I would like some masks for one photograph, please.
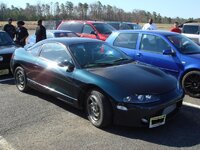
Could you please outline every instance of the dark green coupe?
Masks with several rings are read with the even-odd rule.
[[[119,50],[102,41],[92,39],[80,38],[56,38],[54,39],[48,39],[37,43],[33,46],[29,48],[20,48],[15,51],[11,61],[11,66],[18,89],[23,92],[28,90],[31,88],[50,94],[78,108],[86,110],[88,118],[93,125],[100,128],[105,127],[113,123],[114,123],[132,126],[146,126],[150,128],[156,127],[165,124],[166,120],[173,116],[181,106],[184,95],[183,91],[175,78],[157,69],[142,65],[134,61],[128,56]]]

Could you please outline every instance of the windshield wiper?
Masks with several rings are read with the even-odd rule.
[[[112,63],[106,63],[100,62],[102,63],[94,63],[83,66],[86,67],[103,67],[115,65]]]
[[[115,60],[114,63],[126,61],[130,62],[128,61],[134,61],[131,59],[125,58],[122,58]]]

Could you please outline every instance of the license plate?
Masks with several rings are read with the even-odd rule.
[[[150,128],[152,128],[160,126],[165,124],[166,116],[167,115],[160,115],[162,116],[158,116],[150,118],[149,127]]]
[[[2,69],[4,70],[0,70],[0,75],[2,75],[9,74],[9,70],[7,69]]]
[[[162,114],[165,115],[169,114],[170,113],[176,109],[176,104],[172,104],[174,105],[171,105],[167,107],[164,109]]]

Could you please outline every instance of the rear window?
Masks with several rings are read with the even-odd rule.
[[[199,34],[199,30],[200,30],[198,25],[184,25],[183,29],[183,33],[194,34]]]
[[[83,24],[82,23],[74,22],[62,22],[60,26],[57,28],[60,30],[67,30],[72,31],[76,33],[81,33],[82,32]]]

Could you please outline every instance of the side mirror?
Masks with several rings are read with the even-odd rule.
[[[67,72],[72,72],[73,71],[75,67],[74,64],[67,60],[65,60],[63,61],[58,63],[58,66],[63,67],[67,67],[67,71],[66,69]]]
[[[174,56],[175,55],[175,51],[171,50],[173,49],[169,49],[167,50],[163,50],[163,55],[169,55]]]

